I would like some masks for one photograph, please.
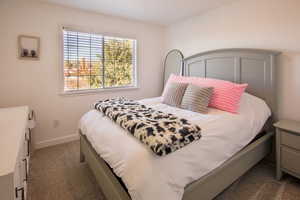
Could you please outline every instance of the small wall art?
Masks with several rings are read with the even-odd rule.
[[[39,37],[23,35],[20,35],[18,38],[18,45],[19,51],[18,49],[19,55],[19,59],[30,60],[39,60],[40,56],[40,39]]]

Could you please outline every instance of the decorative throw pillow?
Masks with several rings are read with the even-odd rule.
[[[171,106],[180,107],[183,95],[184,95],[186,88],[188,84],[186,83],[169,83],[166,87],[164,92],[163,95],[163,103],[167,104]]]
[[[213,93],[213,87],[203,87],[191,84],[189,84],[183,96],[181,104],[181,107],[184,109],[190,110],[196,112],[202,113],[204,114],[208,112],[208,107],[210,100],[211,97]]]
[[[168,80],[167,85],[171,83],[185,83],[197,85],[204,87],[213,87],[214,89],[213,94],[210,101],[209,106],[210,107],[216,108],[222,110],[233,113],[237,113],[237,112],[239,108],[239,104],[241,97],[248,85],[249,84],[239,84],[228,81],[216,79],[207,78],[193,77],[178,76],[173,74],[171,74]]]

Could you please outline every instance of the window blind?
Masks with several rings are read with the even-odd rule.
[[[64,91],[73,90],[79,90],[90,89],[135,86],[135,79],[136,55],[136,40],[120,38],[89,33],[73,31],[64,29],[63,31],[64,61]]]

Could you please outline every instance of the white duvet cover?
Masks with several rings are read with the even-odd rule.
[[[184,192],[184,187],[188,184],[200,178],[216,168],[248,144],[259,132],[270,115],[270,110],[263,100],[245,93],[242,97],[239,114],[234,114],[214,109],[210,109],[208,114],[205,115],[165,105],[161,103],[161,98],[143,99],[140,102],[155,109],[174,114],[180,117],[185,118],[201,126],[202,132],[202,138],[168,155],[161,157],[156,155],[136,138],[96,110],[92,110],[85,114],[80,121],[79,127],[86,136],[94,148],[98,153],[111,167],[117,176],[121,177],[127,188],[133,200],[181,200]]]

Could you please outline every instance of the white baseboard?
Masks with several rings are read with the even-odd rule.
[[[39,149],[47,147],[56,145],[65,143],[77,140],[79,139],[79,134],[77,133],[75,134],[73,134],[65,136],[52,139],[39,142],[34,145],[35,150],[36,149]]]

